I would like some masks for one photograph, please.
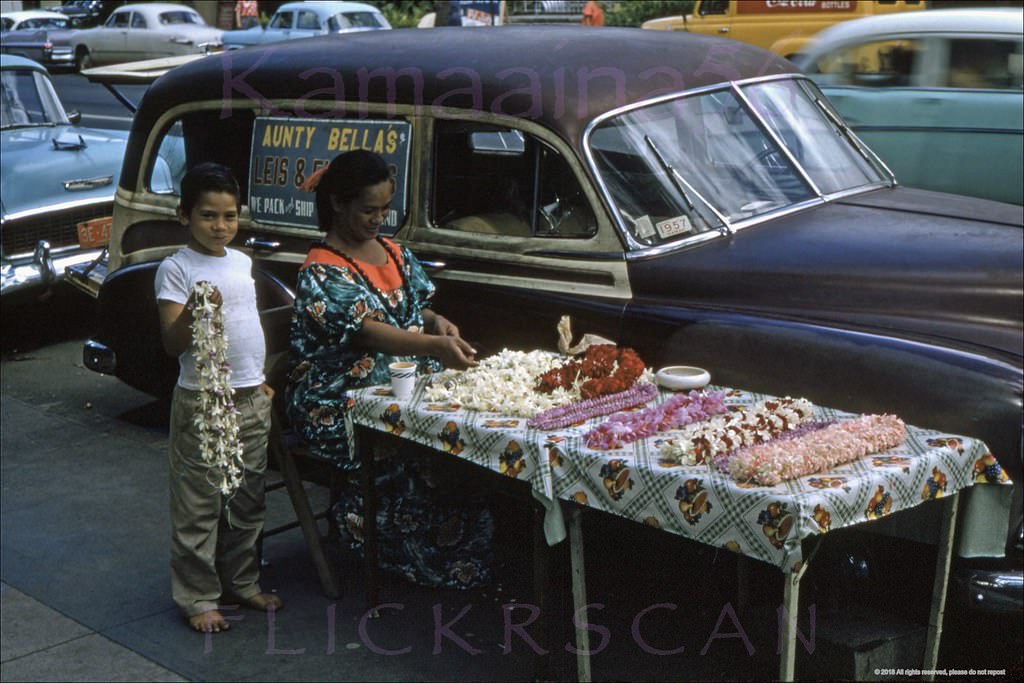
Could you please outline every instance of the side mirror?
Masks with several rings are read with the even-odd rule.
[[[72,125],[77,125],[81,122],[82,116],[81,112],[77,110],[73,110],[66,113],[68,119]]]

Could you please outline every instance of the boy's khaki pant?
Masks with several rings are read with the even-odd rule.
[[[267,460],[267,446],[271,415],[271,401],[260,388],[241,390],[235,394],[235,404],[239,414],[239,435],[243,444],[244,480],[232,497],[223,496],[209,481],[214,478],[209,467],[201,458],[197,433],[192,421],[198,410],[199,393],[176,385],[172,399],[169,449],[170,471],[170,512],[172,528],[171,559],[171,579],[172,597],[185,615],[190,617],[217,608],[219,599],[248,599],[260,593],[257,541],[263,527],[265,511],[264,477]]]

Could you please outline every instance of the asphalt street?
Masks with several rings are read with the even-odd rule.
[[[575,677],[571,610],[565,610],[570,584],[563,549],[554,548],[547,581],[554,599],[535,623],[530,509],[520,502],[494,501],[498,525],[499,584],[473,592],[433,591],[390,579],[384,584],[380,619],[367,619],[360,558],[332,546],[331,556],[340,568],[344,594],[336,601],[324,596],[298,529],[267,540],[262,585],[284,597],[286,608],[272,619],[255,612],[237,612],[232,631],[209,638],[188,631],[170,600],[167,569],[166,404],[82,367],[81,348],[92,326],[92,302],[67,287],[48,300],[3,307],[1,474],[2,494],[0,679],[5,680],[535,680],[570,680]],[[735,557],[601,514],[584,517],[593,680],[764,680],[777,674],[776,611],[781,595],[775,570],[755,564],[739,567]],[[875,559],[894,573],[858,595],[828,591],[843,578],[842,557],[825,547],[808,578],[800,625],[815,649],[798,660],[806,678],[839,677],[851,653],[842,651],[842,639],[895,637],[901,624],[918,631],[927,620],[927,603],[913,597],[931,589],[927,554],[909,563],[906,547],[875,545]],[[940,666],[1003,670],[1009,679],[1021,674],[1020,626],[949,614]],[[286,495],[271,494],[270,522],[291,519]],[[859,635],[836,629],[835,614],[864,625]],[[740,570],[747,577],[745,598],[735,588]],[[323,501],[323,489],[309,486],[314,501]],[[811,604],[817,609],[814,627],[809,622]]]

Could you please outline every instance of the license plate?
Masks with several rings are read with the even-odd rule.
[[[79,244],[83,248],[96,248],[107,246],[110,240],[112,221],[112,217],[103,217],[85,221],[77,224],[77,228]]]

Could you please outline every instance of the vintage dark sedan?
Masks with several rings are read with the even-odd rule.
[[[341,151],[362,147],[382,152],[394,166],[397,189],[385,229],[419,255],[438,285],[435,303],[483,350],[555,348],[557,320],[569,314],[576,330],[600,334],[637,349],[648,365],[695,364],[710,369],[715,383],[796,396],[850,411],[896,413],[912,424],[983,438],[1014,481],[1021,481],[1023,238],[1021,207],[904,188],[845,124],[814,84],[787,61],[763,50],[709,37],[624,29],[500,28],[390,31],[323,37],[216,55],[173,70],[151,86],[134,121],[116,203],[108,276],[100,288],[98,332],[85,349],[85,364],[155,394],[168,391],[176,371],[172,358],[162,364],[152,283],[158,261],[183,245],[186,236],[175,219],[177,189],[150,174],[157,160],[184,145],[188,166],[210,159],[229,164],[242,180],[244,206],[237,246],[253,253],[271,350],[283,349],[296,270],[318,233],[312,196],[298,188],[306,176]],[[1020,488],[1013,502],[1005,494],[973,543],[973,553],[1019,552]],[[1007,603],[1020,610],[1019,582]]]

